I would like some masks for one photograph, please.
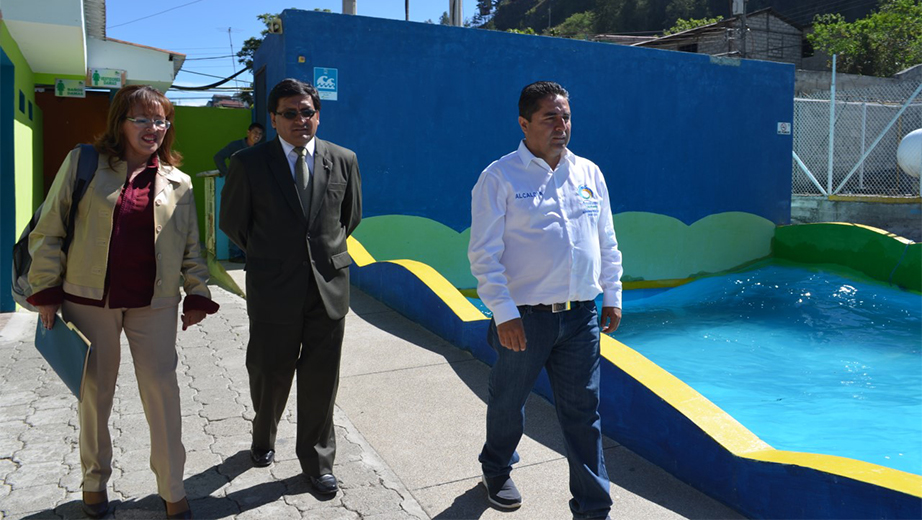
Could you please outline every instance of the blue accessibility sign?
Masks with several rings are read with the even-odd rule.
[[[318,92],[321,100],[337,100],[338,96],[338,69],[334,68],[328,68],[314,67],[314,85]]]

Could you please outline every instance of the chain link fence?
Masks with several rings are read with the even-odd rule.
[[[918,92],[921,85],[912,81],[882,80],[881,85],[866,88],[837,91],[835,96],[834,129],[830,136],[830,91],[816,93],[794,100],[792,193],[796,195],[841,195],[885,197],[920,197],[920,179],[906,174],[897,166],[897,149],[903,137],[914,130],[922,128],[922,96]],[[833,145],[830,154],[830,141]]]

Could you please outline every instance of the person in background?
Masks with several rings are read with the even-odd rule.
[[[336,447],[333,414],[338,385],[345,316],[349,308],[349,265],[353,262],[347,250],[347,239],[361,221],[361,180],[356,153],[316,137],[320,119],[321,100],[318,92],[311,84],[287,78],[272,88],[268,98],[268,112],[278,138],[234,154],[222,193],[220,227],[247,255],[246,293],[250,330],[246,362],[255,414],[250,455],[255,467],[266,467],[273,463],[278,423],[286,406],[293,378],[297,374],[297,412],[296,453],[305,476],[319,495],[334,495],[339,489],[333,470]]]
[[[241,150],[255,145],[261,142],[265,133],[265,129],[262,124],[254,122],[248,128],[247,134],[245,138],[232,141],[214,155],[214,161],[221,178],[225,177],[228,170],[228,162],[232,155]],[[245,263],[245,256],[238,246],[231,241],[229,244],[229,261],[235,263]]]
[[[569,470],[570,508],[574,519],[607,518],[612,505],[603,452],[599,413],[600,321],[594,300],[602,292],[601,332],[613,332],[621,322],[621,258],[614,231],[607,186],[599,167],[567,149],[572,126],[568,92],[557,83],[540,81],[524,87],[520,95],[518,121],[525,137],[516,150],[494,162],[483,171],[472,192],[472,223],[468,255],[480,298],[493,313],[487,339],[499,356],[490,372],[485,444],[479,457],[489,502],[502,509],[517,509],[523,501],[509,474],[519,459],[516,449],[524,430],[524,406],[542,368],[546,368],[565,441]]]
[[[178,169],[181,156],[172,150],[174,107],[164,95],[150,86],[132,85],[120,89],[112,99],[105,132],[93,144],[100,154],[96,173],[78,206],[72,241],[66,253],[62,249],[80,150],[71,151],[58,171],[29,242],[33,261],[28,277],[34,293],[27,300],[38,308],[42,325],[51,329],[59,308],[65,320],[73,322],[92,344],[84,380],[83,397],[78,406],[80,459],[82,467],[83,511],[92,518],[101,518],[108,513],[107,483],[111,476],[113,449],[108,424],[118,375],[121,332],[127,337],[144,411],[150,428],[151,450],[150,462],[168,518],[192,518],[183,483],[185,455],[181,432],[180,394],[176,373],[178,358],[176,348],[178,307],[181,300],[183,331],[218,310],[207,286],[208,270],[200,254],[197,216],[190,177]],[[182,300],[180,286],[187,296]]]
[[[216,167],[220,174],[220,177],[225,177],[228,170],[228,162],[233,154],[246,148],[251,147],[261,142],[265,133],[265,129],[262,124],[254,122],[250,124],[245,138],[232,141],[214,155],[214,160]]]

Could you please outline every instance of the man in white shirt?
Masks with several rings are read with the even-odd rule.
[[[521,505],[521,497],[509,474],[519,458],[515,450],[524,430],[524,404],[542,368],[547,369],[566,443],[570,471],[571,509],[574,518],[607,518],[612,504],[602,448],[599,410],[600,320],[602,333],[616,330],[621,320],[621,258],[614,231],[607,187],[597,165],[568,151],[571,117],[567,91],[557,83],[537,82],[523,88],[519,101],[519,122],[525,137],[516,150],[485,168],[472,192],[472,221],[469,254],[472,273],[478,280],[478,294],[493,314],[488,339],[498,355],[490,375],[486,441],[479,458],[489,501],[499,508],[514,509]],[[603,293],[601,321],[593,299]]]

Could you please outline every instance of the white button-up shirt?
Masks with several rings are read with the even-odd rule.
[[[293,179],[295,179],[295,163],[299,157],[294,145],[279,137],[279,140],[286,158],[288,162]],[[305,162],[308,168],[308,173],[312,176],[314,168],[314,156],[316,143],[315,138],[313,138],[305,145],[306,151]]]
[[[472,224],[468,255],[472,272],[478,281],[478,295],[491,311],[497,324],[520,317],[516,305],[533,305],[592,300],[603,292],[603,306],[621,307],[621,257],[613,225],[608,192],[603,175],[597,165],[565,149],[556,170],[530,152],[522,141],[517,150],[492,163],[484,170],[472,191]]]

